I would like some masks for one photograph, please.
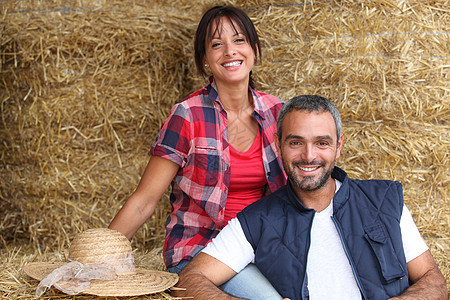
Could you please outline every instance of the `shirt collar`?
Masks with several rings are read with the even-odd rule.
[[[296,194],[291,185],[291,183],[289,179],[288,178],[287,185],[287,189],[288,197],[291,203],[297,208],[301,211],[315,211],[312,209],[306,208],[301,202],[298,198]]]
[[[334,197],[333,200],[333,207],[334,211],[336,211],[345,204],[349,197],[349,184],[347,183],[349,179],[346,172],[338,167],[335,166],[332,172],[331,176],[342,183],[339,188],[336,192]]]

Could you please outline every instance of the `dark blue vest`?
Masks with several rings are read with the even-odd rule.
[[[331,176],[343,183],[333,199],[333,220],[340,237],[362,295],[362,299],[385,299],[399,294],[409,286],[405,257],[401,237],[400,221],[403,204],[402,185],[398,182],[383,180],[359,180],[349,179],[344,171],[335,167]],[[248,240],[255,252],[255,263],[262,272],[283,297],[294,299],[309,299],[307,286],[306,265],[310,239],[310,230],[315,211],[304,207],[299,201],[292,188],[288,185],[247,207],[237,216]]]

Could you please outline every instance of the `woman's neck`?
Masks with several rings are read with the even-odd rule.
[[[239,114],[239,113],[247,110],[251,107],[253,107],[253,103],[249,94],[248,85],[241,84],[233,86],[228,85],[224,86],[216,83],[219,98],[224,108],[228,112],[233,112]]]

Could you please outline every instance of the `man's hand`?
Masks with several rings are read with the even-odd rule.
[[[233,276],[237,274],[229,267],[213,257],[204,253],[199,253],[187,266],[179,275],[179,280],[176,286],[186,290],[175,290],[171,293],[177,297],[192,297],[195,299],[239,299],[231,296],[225,293],[217,287],[234,277]]]

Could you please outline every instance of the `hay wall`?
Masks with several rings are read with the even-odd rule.
[[[1,234],[4,245],[20,237],[30,239],[37,250],[65,244],[73,233],[91,227],[104,226],[108,224],[124,200],[132,193],[149,158],[148,151],[163,118],[171,107],[185,92],[182,84],[186,66],[182,47],[191,35],[183,25],[186,17],[155,4],[125,5],[121,2],[105,4],[97,1],[85,1],[65,10],[58,9],[68,5],[64,2],[36,2],[30,7],[13,7],[3,15],[2,40],[2,142],[2,212],[6,214],[2,219]],[[157,220],[156,225],[145,231],[148,236],[159,230],[161,221]],[[29,2],[17,1],[18,6]]]
[[[0,285],[4,297],[31,295],[33,285],[25,284],[20,269],[25,260],[49,258],[54,251],[64,252],[75,233],[88,228],[106,226],[136,186],[149,157],[148,151],[161,123],[174,103],[205,84],[205,79],[197,76],[194,66],[192,41],[196,26],[204,9],[214,3],[210,1],[92,1],[1,1],[0,30],[1,76],[0,175],[0,250],[7,258],[0,276],[5,283]],[[227,1],[244,8],[255,23],[263,44],[263,62],[254,70],[259,89],[286,100],[298,94],[315,93],[332,99],[341,111],[344,123],[344,149],[338,163],[354,178],[381,178],[399,180],[404,186],[405,201],[448,282],[450,278],[449,253],[449,134],[450,18],[448,1],[324,1],[301,3],[282,1],[243,1]],[[163,199],[155,216],[136,234],[132,244],[142,253],[147,249],[160,249],[164,232],[164,220],[168,210],[167,199]],[[145,255],[154,267],[161,268],[160,259],[154,261]]]

